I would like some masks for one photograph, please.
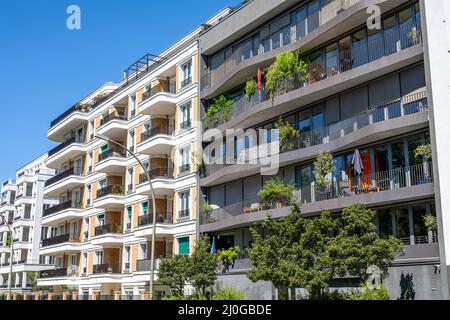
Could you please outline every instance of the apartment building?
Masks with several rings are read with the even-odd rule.
[[[14,292],[21,293],[32,290],[33,275],[48,268],[48,265],[52,262],[50,257],[40,256],[39,251],[39,244],[41,237],[41,220],[43,211],[47,208],[57,204],[57,200],[43,195],[44,183],[54,175],[54,170],[45,167],[46,153],[16,171],[16,180],[9,179],[3,183],[1,191],[1,202],[0,213],[5,219],[0,222],[0,292],[7,292],[10,270],[11,255],[10,242],[13,241],[14,249],[12,260],[13,264],[11,287]],[[13,232],[12,240],[9,233],[10,228]]]
[[[275,219],[291,212],[289,207],[268,208],[260,204],[257,193],[268,180],[278,178],[296,187],[295,196],[302,205],[301,211],[304,216],[315,216],[325,209],[337,214],[345,207],[358,201],[377,211],[375,222],[380,236],[394,235],[404,243],[404,254],[395,260],[384,283],[389,290],[392,299],[397,299],[405,288],[414,288],[416,299],[448,299],[448,241],[444,236],[449,229],[446,213],[449,203],[444,196],[449,158],[446,143],[449,139],[444,108],[448,97],[448,40],[443,38],[442,30],[449,30],[444,21],[449,9],[445,1],[373,0],[293,0],[249,1],[224,19],[201,34],[199,42],[201,77],[200,99],[203,112],[221,95],[234,102],[229,117],[219,113],[206,126],[225,132],[230,129],[244,130],[204,144],[207,155],[214,161],[208,164],[200,180],[202,196],[209,205],[208,209],[200,213],[199,231],[215,239],[216,251],[238,245],[244,252],[228,273],[219,275],[219,282],[238,286],[256,299],[271,299],[277,295],[271,283],[252,283],[245,275],[252,265],[244,251],[252,244],[248,227],[262,222],[269,211]],[[262,74],[280,52],[298,51],[302,60],[307,63],[308,79],[289,79],[271,96],[266,92]],[[270,175],[260,171],[263,166],[258,153],[250,155],[252,148],[265,145],[275,139],[276,123],[280,117],[298,131],[298,137],[278,149],[279,171]],[[319,152],[332,152],[336,169],[331,178],[331,187],[324,192],[316,189],[313,163]],[[436,215],[439,222],[438,237],[424,226],[423,215]],[[433,160],[414,154],[417,147],[432,143]],[[246,95],[245,87],[248,79],[254,79],[259,85],[252,96]],[[355,287],[359,285],[351,279],[337,279],[336,287]],[[361,156],[362,171],[356,174],[352,162],[355,153]],[[378,10],[381,14],[380,26],[374,28],[370,15]],[[380,283],[381,279],[375,272],[371,279]]]
[[[150,264],[153,212],[150,187],[146,174],[135,158],[125,149],[110,141],[124,145],[129,151],[134,152],[150,174],[156,198],[156,232],[155,255],[158,267],[160,259],[180,254],[190,254],[196,242],[198,189],[197,168],[192,159],[198,148],[198,124],[199,120],[198,101],[199,84],[198,61],[198,36],[205,26],[200,26],[159,55],[146,55],[127,68],[121,83],[108,83],[100,87],[55,119],[48,131],[48,138],[61,144],[50,150],[46,165],[57,170],[57,175],[46,183],[44,191],[46,196],[59,198],[60,204],[44,211],[42,222],[45,232],[40,251],[42,255],[54,257],[54,266],[41,273],[38,286],[53,287],[55,292],[71,289],[77,290],[80,295],[95,299],[111,298],[118,293],[125,297],[137,296],[148,290],[150,278]],[[229,13],[229,9],[225,9],[207,21],[206,25],[212,25]],[[156,270],[155,279],[155,291],[158,295],[166,289],[158,282]]]

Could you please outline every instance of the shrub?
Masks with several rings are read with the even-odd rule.
[[[240,252],[240,247],[238,246],[234,246],[236,247],[231,247],[225,250],[220,250],[218,254],[219,258],[222,262],[224,267],[223,272],[224,272],[228,271],[230,267],[238,257]]]
[[[334,162],[333,157],[331,153],[320,153],[317,157],[314,163],[314,171],[316,187],[319,192],[324,192],[329,186],[331,182],[327,176],[332,173],[337,169],[334,166]]]
[[[225,96],[221,95],[218,99],[214,99],[214,103],[209,106],[204,117],[204,125],[206,129],[208,125],[207,123],[211,123],[216,126],[221,120],[225,121],[229,120],[231,116],[232,106],[234,101],[225,97]],[[222,119],[219,118],[220,114],[222,117]]]
[[[289,151],[294,149],[295,147],[295,143],[294,141],[300,137],[300,132],[296,129],[287,121],[285,121],[280,117],[276,124],[275,125],[276,127],[279,131],[279,136],[280,150],[285,151]]]
[[[290,83],[295,80],[304,81],[309,78],[309,74],[307,70],[307,65],[304,61],[300,59],[298,51],[294,52],[284,52],[277,54],[275,61],[268,69],[265,77],[266,83],[266,88],[272,98],[276,90],[286,90],[291,87]]]
[[[236,289],[229,287],[226,288],[221,288],[215,292],[212,296],[212,300],[249,300],[251,299],[242,292]]]
[[[371,289],[366,286],[368,285],[364,285],[363,287],[363,291],[358,293],[353,293],[353,294],[349,296],[348,300],[390,300],[389,293],[386,287],[382,286],[380,288],[376,289]]]
[[[250,100],[250,99],[255,93],[257,89],[257,82],[254,78],[247,80],[245,90],[247,99]]]
[[[427,161],[431,160],[432,159],[432,155],[431,144],[426,144],[424,145],[419,146],[414,150],[414,154],[416,158],[424,157]]]
[[[295,187],[292,183],[288,185],[283,181],[278,178],[276,180],[272,179],[266,182],[264,186],[259,190],[258,195],[262,203],[263,204],[271,207],[277,203],[285,205],[290,205],[293,201],[293,194]]]

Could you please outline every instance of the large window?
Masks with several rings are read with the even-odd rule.
[[[191,192],[187,191],[186,192],[182,192],[178,193],[178,218],[188,218],[190,214],[190,193]]]

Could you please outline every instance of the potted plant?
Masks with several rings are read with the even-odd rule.
[[[294,81],[303,82],[309,79],[308,66],[300,57],[298,51],[293,52],[282,52],[277,55],[273,64],[269,66],[265,75],[266,89],[272,99],[276,91],[286,92],[294,87]]]
[[[258,195],[261,201],[262,205],[269,207],[269,208],[273,207],[280,208],[292,204],[293,200],[293,194],[295,187],[293,184],[287,184],[283,181],[278,178],[276,179],[272,179],[266,182],[264,186],[259,190]]]
[[[431,144],[429,143],[427,144],[421,145],[417,147],[414,151],[414,155],[415,157],[423,160],[423,164],[424,176],[425,180],[422,182],[424,183],[427,181],[431,174],[430,170],[429,169],[428,162],[432,160],[432,153]]]
[[[327,199],[331,191],[331,181],[329,177],[333,174],[336,169],[334,165],[334,162],[332,154],[327,152],[328,153],[320,153],[317,157],[314,163],[315,184],[317,192],[325,199]]]
[[[225,250],[219,250],[218,252],[218,256],[222,263],[223,267],[222,273],[225,273],[229,271],[230,267],[234,267],[235,260],[238,258],[240,251],[240,247],[238,246],[234,246],[236,247],[231,247]]]
[[[229,120],[231,116],[232,106],[234,103],[234,101],[225,97],[226,96],[222,95],[218,98],[214,99],[214,103],[208,107],[203,119],[204,121],[204,125],[205,129],[209,127],[210,124],[214,126],[218,125],[221,121],[225,122]]]
[[[276,122],[275,126],[279,131],[279,135],[280,151],[284,152],[293,150],[296,146],[296,140],[297,142],[300,136],[300,132],[296,129],[287,121],[285,121],[280,117],[278,121]]]
[[[421,32],[416,29],[414,29],[409,32],[408,32],[407,36],[408,40],[412,42],[414,44],[416,44],[420,42],[421,34]]]
[[[251,98],[256,92],[257,88],[257,82],[254,78],[250,78],[252,79],[247,80],[245,90],[246,96],[248,100],[249,102]]]
[[[437,229],[437,219],[434,215],[428,214],[424,216],[423,215],[423,220],[424,224],[428,231],[428,239],[429,243],[433,243],[433,239],[436,237]]]

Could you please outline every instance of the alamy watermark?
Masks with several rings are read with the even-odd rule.
[[[69,30],[80,30],[81,28],[81,10],[79,6],[77,5],[71,5],[67,7],[66,12],[69,15],[66,21],[66,25]]]

